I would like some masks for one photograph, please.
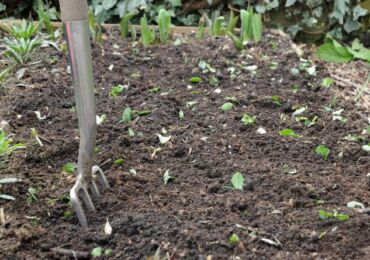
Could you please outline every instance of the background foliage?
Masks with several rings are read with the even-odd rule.
[[[172,17],[172,22],[177,25],[198,25],[199,20],[203,11],[209,13],[216,10],[224,12],[246,8],[250,5],[254,6],[256,11],[263,14],[265,23],[270,26],[282,28],[288,32],[294,37],[306,40],[321,40],[328,34],[338,39],[343,39],[359,37],[365,32],[369,30],[370,16],[370,0],[250,0],[143,0],[89,0],[90,7],[96,18],[99,23],[118,22],[125,13],[132,11],[139,13],[146,13],[149,23],[154,23],[160,9],[163,8],[167,9]],[[11,16],[22,17],[36,16],[33,11],[40,0],[27,1],[23,0],[1,0],[0,4],[1,17]],[[55,13],[58,8],[58,0],[43,1],[50,7],[50,13]],[[133,21],[138,23],[138,18]]]

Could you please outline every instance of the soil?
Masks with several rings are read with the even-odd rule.
[[[98,126],[96,164],[101,164],[112,188],[102,191],[102,198],[93,200],[98,212],[87,214],[90,226],[87,230],[80,227],[69,203],[68,194],[75,180],[74,176],[62,172],[63,164],[77,161],[78,147],[78,126],[66,52],[44,47],[39,58],[40,62],[28,67],[22,79],[10,78],[1,90],[0,118],[8,122],[7,133],[13,133],[14,142],[25,142],[28,148],[16,152],[10,157],[7,167],[1,169],[1,177],[16,176],[22,179],[18,184],[2,186],[2,192],[16,197],[15,201],[0,201],[5,217],[0,230],[0,259],[68,259],[67,255],[54,252],[55,248],[79,251],[80,256],[88,256],[95,247],[112,250],[111,259],[152,259],[159,247],[161,256],[174,259],[370,259],[370,215],[345,207],[349,201],[359,201],[367,208],[370,203],[370,187],[367,175],[370,171],[369,155],[361,148],[369,139],[357,143],[343,140],[348,134],[360,135],[367,126],[363,113],[350,101],[343,102],[339,97],[333,110],[345,109],[342,115],[348,120],[346,124],[333,119],[332,113],[324,109],[332,100],[336,86],[326,88],[321,86],[322,79],[328,75],[322,63],[316,62],[316,76],[311,76],[303,70],[298,74],[291,73],[292,68],[298,68],[301,62],[291,47],[290,39],[268,32],[260,45],[249,44],[244,52],[238,52],[227,38],[206,39],[202,42],[193,41],[179,45],[156,45],[145,49],[119,39],[113,30],[103,43],[93,45],[95,83],[98,115],[107,114],[107,121]],[[309,127],[293,118],[293,113],[298,106],[307,106],[307,110],[301,115],[309,118],[318,117],[317,123]],[[120,123],[125,107],[138,111],[149,110],[151,114],[137,117],[130,123]],[[238,171],[246,178],[243,191],[231,189],[231,176]],[[348,221],[340,221],[334,218],[320,219],[319,210],[350,215]],[[329,146],[331,152],[327,161],[314,153],[318,144]],[[127,89],[115,98],[109,95],[111,88],[117,84],[128,85]],[[246,126],[240,121],[244,113],[256,116],[256,125]],[[279,136],[278,132],[285,128],[290,128],[303,137],[297,138]],[[227,97],[233,97],[234,108],[226,113],[220,110]],[[30,187],[37,188],[37,201],[30,202],[27,191]],[[31,128],[36,128],[44,146],[37,144],[31,133]],[[206,72],[199,68],[198,63],[205,60],[214,70]],[[166,170],[176,178],[164,186],[163,177]],[[103,228],[108,218],[113,231],[112,235],[106,235]],[[171,137],[169,142],[160,145],[157,133]],[[233,245],[228,242],[231,234],[238,234],[240,242]],[[282,105],[274,104],[270,98],[275,95],[279,96]],[[189,83],[192,76],[202,77],[200,83]],[[39,120],[34,112],[38,110],[45,119]],[[128,135],[129,127],[136,133],[133,138]],[[261,127],[267,131],[264,135],[256,131]],[[123,159],[123,165],[113,163],[118,159]],[[184,114],[183,120],[179,118],[180,109]]]

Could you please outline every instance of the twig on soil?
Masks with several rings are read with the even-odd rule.
[[[82,258],[89,258],[90,256],[89,252],[79,251],[75,251],[70,249],[66,249],[60,248],[56,247],[58,248],[52,248],[51,251],[60,255],[66,255],[64,256],[74,257],[75,259]]]

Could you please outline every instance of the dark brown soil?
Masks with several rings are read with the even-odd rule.
[[[74,177],[61,172],[66,162],[76,162],[78,149],[78,128],[70,77],[67,71],[67,53],[47,48],[42,50],[41,63],[28,67],[24,78],[20,80],[9,79],[1,93],[1,118],[9,122],[8,133],[15,133],[14,140],[27,143],[27,149],[14,153],[6,169],[1,169],[1,176],[16,176],[22,178],[22,183],[2,187],[2,192],[17,197],[13,202],[0,201],[7,219],[0,229],[0,259],[46,259],[67,257],[53,253],[51,249],[57,247],[90,253],[96,247],[113,250],[112,259],[144,259],[153,255],[160,246],[162,256],[170,255],[170,259],[311,259],[370,259],[370,216],[345,207],[348,201],[358,201],[369,207],[370,193],[367,175],[370,171],[369,155],[360,147],[366,143],[355,143],[342,139],[349,134],[359,135],[368,126],[361,114],[352,104],[338,100],[334,110],[343,109],[348,122],[333,121],[331,113],[324,110],[332,98],[334,91],[321,87],[322,78],[327,75],[321,64],[317,63],[317,76],[310,76],[304,70],[298,75],[291,74],[291,69],[299,67],[300,61],[290,46],[290,40],[270,33],[259,46],[249,45],[244,53],[237,52],[228,39],[207,39],[202,43],[193,42],[179,46],[172,45],[156,46],[144,49],[138,45],[134,47],[121,40],[112,39],[94,47],[94,67],[98,113],[107,115],[108,121],[98,127],[96,164],[102,164],[111,186],[96,203],[97,212],[87,214],[91,227],[87,230],[80,228],[68,202],[68,193],[74,182]],[[309,128],[296,121],[292,114],[296,106],[308,106],[304,116],[311,118],[318,116],[318,122]],[[150,110],[152,114],[139,117],[131,123],[119,123],[124,109],[128,106],[137,111]],[[232,175],[238,171],[244,174],[245,180],[244,191],[228,189]],[[319,218],[318,210],[337,211],[350,216],[349,221]],[[332,150],[327,162],[315,153],[315,146],[324,144]],[[128,85],[128,89],[116,98],[108,96],[111,88],[117,84]],[[257,117],[256,125],[246,127],[240,120],[244,112]],[[293,128],[302,138],[282,137],[277,133],[283,128]],[[223,112],[219,109],[226,102],[225,97],[236,97],[234,110]],[[157,136],[164,127],[172,138],[168,143],[160,145]],[[36,187],[38,200],[27,204],[28,187]],[[197,68],[200,60],[208,62],[216,71],[206,73]],[[31,128],[36,128],[45,146],[40,147],[31,134]],[[162,176],[167,169],[176,180],[164,185]],[[104,235],[104,224],[108,218],[113,230],[112,236]],[[240,245],[231,245],[228,240],[233,233],[240,237]],[[281,98],[282,106],[278,106],[270,100],[274,94]],[[189,78],[200,75],[202,83],[190,84]],[[47,118],[40,121],[33,111],[39,111]],[[209,81],[213,77],[217,78],[219,85],[214,87]],[[235,77],[230,74],[230,67],[241,73]],[[122,158],[125,162],[118,167],[113,161]],[[256,133],[259,127],[266,128],[267,134]],[[257,65],[255,73],[243,68]],[[132,138],[128,134],[129,127],[137,134]],[[189,101],[198,102],[191,108],[186,107]],[[184,111],[184,120],[179,119],[179,110]],[[161,92],[148,91],[160,86]],[[136,169],[137,175],[129,173],[130,169]],[[237,228],[236,223],[248,229]],[[214,92],[218,87],[222,93]]]

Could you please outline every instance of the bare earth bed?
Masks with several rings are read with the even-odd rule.
[[[111,259],[142,259],[153,256],[160,246],[162,256],[168,254],[173,259],[226,259],[234,256],[240,259],[370,259],[370,215],[345,207],[349,201],[359,201],[367,208],[370,203],[370,187],[367,175],[370,171],[370,156],[361,147],[369,141],[369,135],[363,132],[368,126],[362,114],[351,102],[338,99],[333,103],[335,84],[328,88],[322,87],[322,79],[328,76],[322,64],[316,63],[316,77],[305,71],[313,65],[305,65],[295,54],[288,39],[276,34],[268,33],[260,45],[249,45],[243,54],[235,50],[229,39],[207,39],[201,43],[196,42],[180,45],[153,46],[145,49],[138,45],[132,48],[128,43],[117,38],[113,31],[103,45],[93,45],[94,66],[98,115],[107,114],[107,121],[98,126],[96,164],[102,164],[111,186],[96,203],[98,213],[89,213],[90,227],[87,231],[81,228],[68,202],[68,193],[74,182],[74,177],[61,171],[64,164],[77,161],[78,135],[73,90],[67,68],[67,54],[51,48],[44,48],[38,58],[42,61],[28,68],[20,81],[10,77],[1,90],[0,101],[0,119],[9,122],[6,131],[14,134],[14,141],[26,143],[27,148],[13,153],[7,166],[0,170],[1,177],[14,176],[21,178],[22,182],[2,187],[2,192],[16,197],[15,201],[0,201],[0,207],[4,209],[5,221],[0,228],[0,259],[36,259],[69,258],[51,251],[55,247],[89,253],[96,247],[112,250]],[[130,123],[120,123],[122,113],[127,106],[136,111],[151,111],[137,117]],[[244,175],[245,183],[243,191],[229,189],[231,176],[238,171]],[[319,219],[319,209],[349,215],[348,221],[340,221],[335,218]],[[292,114],[300,107],[306,107],[302,115],[310,120],[317,116],[317,122],[308,128]],[[325,160],[314,152],[320,143],[330,148],[329,159]],[[241,120],[244,112],[256,117],[256,124],[246,127]],[[115,98],[109,95],[112,87],[120,84],[129,87]],[[298,138],[279,136],[279,130],[291,128],[302,137]],[[27,203],[29,187],[37,189],[37,201]],[[37,145],[30,129],[35,127],[42,139],[43,146]],[[350,134],[363,136],[364,140],[356,143],[343,139]],[[176,179],[164,186],[163,175],[167,169]],[[108,218],[114,232],[111,236],[104,234],[104,224]],[[348,123],[333,119],[332,112],[344,109],[341,115]],[[231,111],[223,112],[219,109],[226,101],[235,104]],[[160,144],[156,133],[172,137],[166,144]],[[229,244],[229,237],[236,233],[241,241],[236,245]],[[190,83],[190,79],[195,76],[202,78],[200,83]],[[281,106],[272,100],[271,96],[278,96]],[[34,111],[39,111],[45,119],[39,120]],[[117,165],[113,161],[123,158],[123,165]],[[134,130],[135,136],[128,135],[128,128]],[[184,118],[178,118],[181,110]]]

